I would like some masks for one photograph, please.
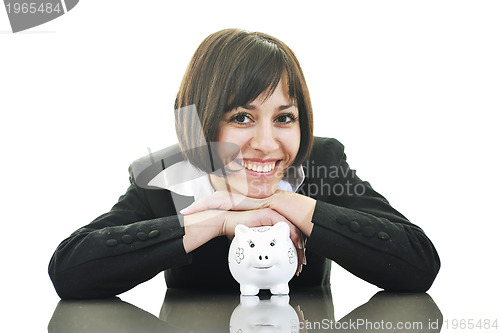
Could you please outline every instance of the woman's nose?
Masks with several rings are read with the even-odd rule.
[[[250,145],[253,149],[261,151],[265,154],[268,154],[278,149],[279,149],[279,144],[275,134],[274,129],[272,125],[265,124],[259,124],[256,128],[255,132]]]

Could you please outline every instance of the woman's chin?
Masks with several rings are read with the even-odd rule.
[[[251,193],[247,195],[247,197],[255,199],[264,199],[269,197],[273,195],[271,194],[275,194],[273,193],[268,193],[262,194],[264,193],[255,194],[255,195]]]
[[[267,180],[261,179],[248,179],[248,177],[245,179],[238,178],[234,177],[229,177],[227,183],[232,191],[243,195],[250,198],[261,199],[269,197],[273,195],[278,190],[279,179],[271,179]],[[222,184],[218,187],[221,189],[228,185],[222,186]]]
[[[268,186],[256,188],[250,188],[246,196],[251,198],[260,199],[266,198],[272,196],[277,190],[277,185],[275,186]]]

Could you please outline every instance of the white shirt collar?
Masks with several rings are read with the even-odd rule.
[[[171,166],[163,170],[154,177],[147,185],[154,186],[159,188],[163,188],[183,196],[193,196],[195,201],[208,196],[214,193],[213,188],[209,181],[208,174],[200,170],[187,161],[182,161]],[[278,190],[296,192],[305,179],[304,171],[302,165],[298,168],[294,169],[295,172],[288,172],[278,185]]]

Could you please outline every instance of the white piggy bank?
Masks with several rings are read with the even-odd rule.
[[[269,289],[272,294],[288,294],[289,290],[288,283],[296,271],[297,267],[297,252],[290,238],[290,230],[288,224],[284,222],[279,222],[271,227],[269,226],[250,228],[243,225],[238,225],[235,230],[235,236],[231,244],[228,257],[229,267],[232,275],[240,284],[240,290],[242,295],[257,295],[260,289]]]

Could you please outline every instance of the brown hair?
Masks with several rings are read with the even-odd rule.
[[[313,142],[313,119],[311,102],[304,76],[299,63],[292,50],[280,40],[261,32],[249,32],[237,29],[225,29],[209,35],[200,45],[193,56],[183,78],[175,103],[175,112],[176,130],[180,146],[185,156],[192,164],[205,171],[212,171],[206,149],[193,149],[204,144],[216,141],[220,120],[225,112],[252,102],[264,91],[271,95],[281,79],[286,74],[289,98],[296,104],[299,111],[299,119],[301,138],[299,150],[293,165],[300,165],[309,156]],[[198,114],[186,111],[194,105]]]

